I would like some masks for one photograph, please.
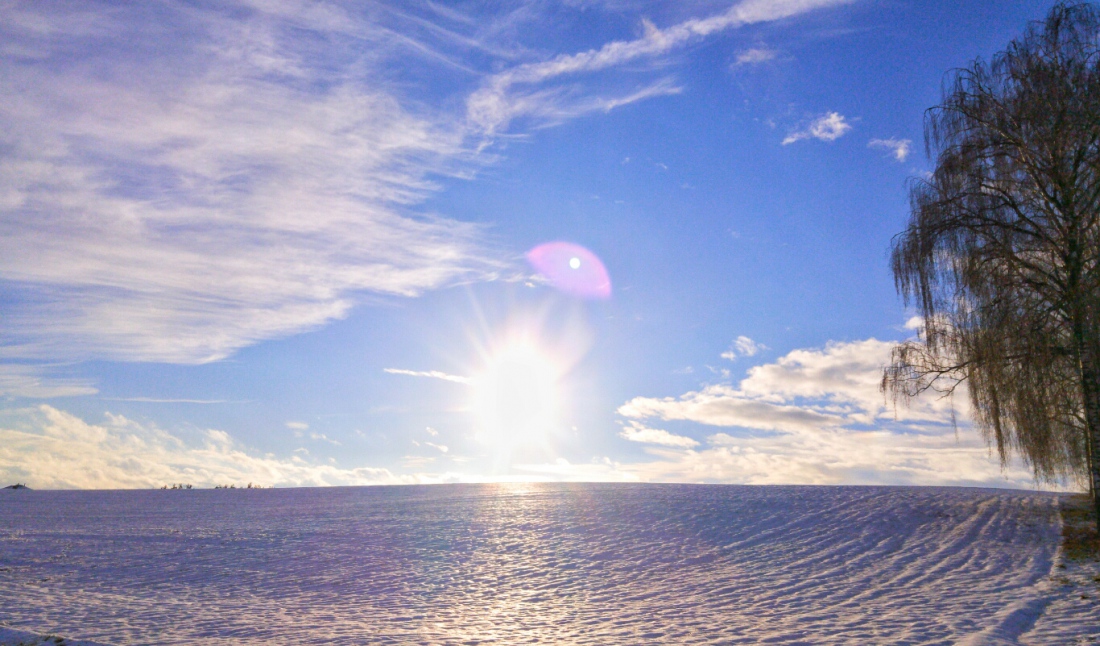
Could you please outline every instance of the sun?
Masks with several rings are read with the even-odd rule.
[[[492,442],[499,445],[512,446],[539,441],[553,425],[557,414],[558,403],[557,384],[560,374],[557,365],[530,343],[516,340],[493,352],[484,371],[473,379],[474,410],[478,416],[482,433]]]

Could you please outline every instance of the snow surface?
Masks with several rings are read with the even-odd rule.
[[[29,631],[22,631],[0,627],[0,646],[105,646],[93,642],[82,640],[73,640],[58,636],[37,634]]]
[[[0,623],[12,629],[53,633],[110,644],[654,644],[1064,644],[1100,642],[1100,590],[1095,563],[1063,563],[1059,550],[1059,495],[1016,491],[938,488],[571,484],[510,484],[268,490],[67,492],[25,491],[0,494]]]

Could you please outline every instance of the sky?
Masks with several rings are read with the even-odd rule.
[[[968,421],[966,392],[896,407],[878,389],[893,344],[914,336],[920,321],[897,295],[888,265],[891,239],[907,225],[908,183],[932,170],[923,143],[924,111],[938,103],[949,72],[1000,51],[1053,3],[883,0],[585,0],[494,2],[201,1],[0,3],[0,479],[41,488],[136,488],[170,484],[300,486],[536,480],[664,482],[1037,486],[1022,464],[1003,465]]]

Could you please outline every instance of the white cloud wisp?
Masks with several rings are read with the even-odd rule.
[[[439,371],[416,371],[403,369],[385,368],[384,372],[391,374],[418,377],[431,378],[463,384],[471,384],[471,378],[457,375],[453,375]]]
[[[776,59],[778,55],[777,51],[770,49],[769,48],[751,48],[738,53],[735,59],[734,66],[753,65],[764,63]]]
[[[782,145],[788,145],[803,140],[812,138],[827,142],[832,142],[846,134],[852,127],[846,120],[844,116],[836,112],[830,112],[812,121],[806,129],[791,133],[782,141]]]
[[[673,434],[665,430],[649,428],[635,421],[630,421],[618,435],[629,441],[647,444],[685,448],[692,448],[698,446],[699,442],[689,437]]]
[[[0,396],[28,398],[45,398],[78,396],[95,394],[99,391],[89,381],[82,379],[64,378],[48,375],[42,366],[7,363],[0,363]]]
[[[520,117],[531,117],[538,121],[546,121],[548,116],[559,114],[576,115],[608,104],[623,105],[637,99],[680,91],[664,79],[619,99],[609,99],[586,108],[584,101],[571,100],[573,93],[562,90],[550,90],[542,86],[558,79],[596,73],[641,59],[652,59],[709,36],[747,25],[781,20],[822,8],[846,4],[852,0],[742,0],[721,13],[704,18],[695,18],[661,29],[646,20],[642,37],[632,40],[615,41],[584,52],[560,55],[550,60],[524,64],[499,72],[486,80],[481,88],[467,99],[467,118],[473,127],[489,135],[506,130],[511,122]]]
[[[732,361],[742,357],[750,357],[755,355],[762,350],[766,350],[767,346],[757,343],[750,338],[742,335],[737,337],[731,344],[730,348],[719,356]]]
[[[905,139],[890,138],[888,139],[873,139],[869,141],[868,147],[888,150],[898,162],[905,162],[911,151],[911,140]]]

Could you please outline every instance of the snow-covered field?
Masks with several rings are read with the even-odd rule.
[[[0,491],[0,624],[0,643],[16,643],[21,631],[46,632],[108,644],[722,644],[755,643],[810,644],[1100,644],[1100,582],[1095,564],[1061,563],[1057,495],[1014,491],[936,488],[563,484],[533,484],[318,489],[88,492]]]

